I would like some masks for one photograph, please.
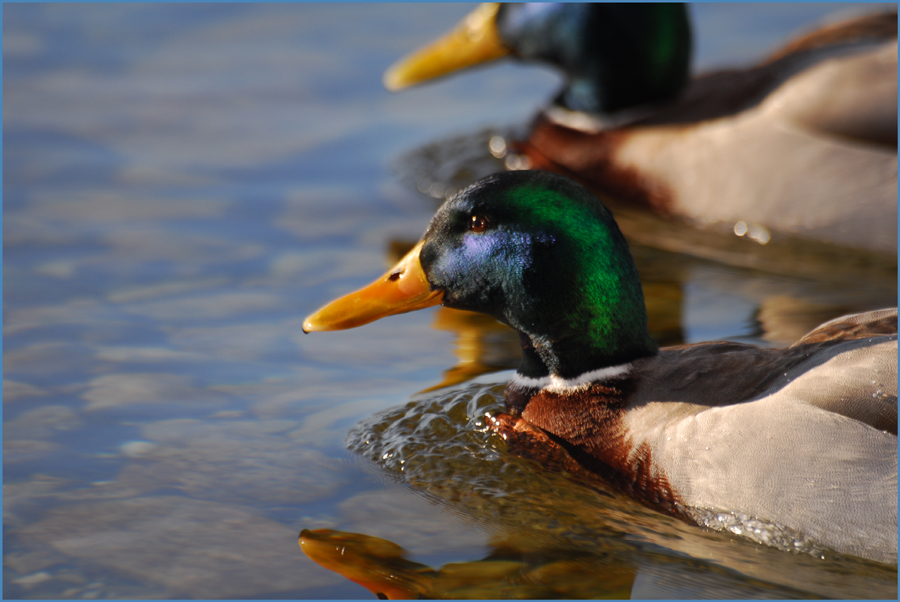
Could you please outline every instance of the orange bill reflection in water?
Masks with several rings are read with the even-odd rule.
[[[474,561],[449,563],[438,569],[406,559],[404,549],[395,543],[368,535],[330,530],[304,530],[300,535],[299,542],[302,550],[313,561],[363,586],[380,599],[439,599],[604,598],[627,599],[630,595],[634,579],[634,571],[624,563],[618,563],[606,555],[574,554],[570,551],[523,555],[503,546],[495,546],[487,557]]]

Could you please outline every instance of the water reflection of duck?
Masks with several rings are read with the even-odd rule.
[[[634,571],[620,563],[614,571],[609,570],[611,562],[608,557],[593,558],[586,554],[564,553],[555,558],[546,552],[524,560],[521,554],[506,553],[476,561],[452,563],[437,569],[405,559],[403,548],[390,541],[368,535],[323,529],[301,531],[299,542],[302,550],[310,559],[364,587],[381,599],[519,599],[594,598],[600,595],[605,598],[628,599],[634,579]]]
[[[653,507],[702,524],[719,524],[723,513],[762,520],[841,552],[896,563],[897,481],[897,311],[889,309],[828,321],[787,349],[765,349],[737,343],[703,343],[659,350],[647,331],[647,318],[640,283],[625,241],[608,210],[586,190],[560,176],[544,172],[508,172],[483,179],[446,202],[436,214],[422,240],[399,264],[370,286],[327,305],[304,321],[304,332],[352,328],[386,316],[440,304],[491,315],[518,330],[524,358],[505,392],[510,415],[496,419],[500,430],[526,421],[560,442],[578,463]]]
[[[862,249],[897,253],[897,12],[859,17],[825,27],[792,41],[760,64],[748,69],[710,73],[688,81],[691,38],[685,7],[673,4],[576,4],[481,5],[448,36],[398,62],[385,74],[385,85],[394,90],[506,55],[553,65],[567,76],[566,88],[534,122],[528,140],[514,145],[537,168],[556,171],[577,179],[597,193],[701,225],[719,222],[764,243],[773,231]]]

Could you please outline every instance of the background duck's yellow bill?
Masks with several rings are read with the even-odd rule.
[[[499,7],[498,3],[484,3],[473,11],[448,34],[429,45],[414,52],[395,63],[385,73],[383,79],[384,86],[392,92],[457,71],[478,64],[498,59],[509,54],[511,49],[504,45],[497,30],[495,18]]]
[[[431,289],[420,263],[419,256],[423,243],[420,242],[392,268],[377,280],[365,287],[329,303],[305,319],[303,326],[303,332],[342,330],[360,326],[387,316],[408,312],[441,304],[444,291]]]

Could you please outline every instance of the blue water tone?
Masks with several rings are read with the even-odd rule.
[[[306,558],[296,542],[302,529],[335,529],[388,539],[403,547],[411,559],[434,566],[481,559],[498,540],[482,505],[457,500],[490,489],[484,505],[524,488],[534,497],[545,480],[487,483],[472,477],[478,491],[437,496],[425,477],[413,484],[346,446],[348,433],[385,412],[440,395],[438,407],[467,389],[469,376],[514,366],[515,344],[500,326],[469,323],[434,310],[402,315],[346,332],[303,335],[301,319],[320,305],[379,276],[397,248],[419,239],[436,207],[435,200],[398,176],[398,158],[442,140],[487,128],[521,126],[556,91],[560,77],[546,69],[511,62],[395,95],[382,89],[381,74],[397,58],[446,30],[471,10],[473,4],[6,3],[3,9],[3,411],[4,597],[9,598],[371,598],[367,590]],[[636,247],[656,335],[668,343],[724,338],[768,344],[784,343],[831,310],[896,303],[896,279],[846,284],[753,270]],[[591,555],[616,554],[612,540],[628,539],[627,562],[643,592],[686,597],[896,596],[896,571],[869,563],[757,549],[722,534],[693,535],[637,505],[617,507],[616,537],[599,537]],[[753,63],[783,39],[822,20],[871,8],[856,4],[728,4],[693,5],[697,70]],[[609,526],[598,520],[570,533],[581,543]],[[415,396],[456,374],[452,388]],[[471,427],[448,422],[448,441]],[[579,505],[594,495],[569,484]],[[442,442],[431,430],[416,444]],[[640,529],[629,533],[627,516],[638,517]],[[666,547],[682,537],[691,545]]]

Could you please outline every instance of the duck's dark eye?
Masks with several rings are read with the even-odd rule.
[[[489,220],[483,215],[474,214],[471,217],[469,225],[469,229],[474,232],[482,232],[487,229],[490,224]]]

